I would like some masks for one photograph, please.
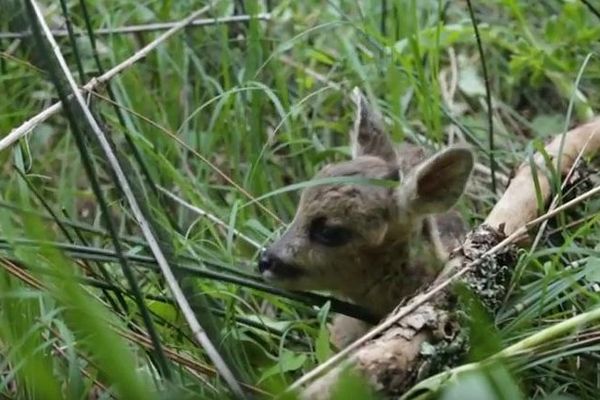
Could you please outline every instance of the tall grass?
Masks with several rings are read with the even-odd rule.
[[[467,3],[434,1],[216,1],[204,17],[270,13],[270,19],[187,28],[101,88],[85,96],[128,166],[128,178],[139,183],[139,196],[178,273],[192,278],[188,297],[204,296],[206,318],[214,318],[218,350],[225,354],[247,392],[270,398],[331,354],[326,326],[331,311],[366,317],[363,309],[323,295],[290,293],[261,283],[253,267],[261,247],[281,232],[294,213],[299,190],[280,190],[289,185],[300,187],[324,163],[348,158],[347,136],[353,113],[349,91],[359,85],[384,114],[393,137],[436,148],[457,140],[467,140],[477,151],[480,166],[460,209],[473,224],[482,219],[497,198],[489,171],[490,119],[493,123],[495,172],[500,190],[513,168],[549,135],[590,118],[598,104],[600,20],[587,2],[570,1],[520,2],[512,0],[472,2],[483,52],[478,49]],[[190,331],[165,283],[146,240],[101,153],[89,138],[78,152],[76,131],[62,112],[40,124],[17,143],[1,152],[0,209],[0,354],[0,394],[7,398],[88,398],[94,394],[124,398],[219,398],[233,396]],[[497,317],[482,315],[470,361],[476,361],[566,319],[597,306],[599,251],[598,201],[593,200],[548,227],[538,246],[522,249],[509,299]],[[56,38],[80,86],[131,55],[159,35],[155,32],[97,35],[93,30],[183,19],[204,5],[193,1],[65,0],[61,2],[39,1],[50,27],[59,29],[69,20],[74,34]],[[481,369],[456,379],[441,395],[450,399],[477,393],[493,398],[545,398],[554,393],[594,399],[598,385],[598,332],[592,327],[531,351],[515,362]],[[0,136],[5,134],[59,99],[47,57],[34,37],[7,39],[0,37]],[[22,1],[7,0],[0,15],[0,32],[25,32],[30,23]],[[492,108],[487,107],[481,56],[485,57]],[[99,185],[96,195],[84,167],[87,158]],[[174,200],[173,195],[195,206],[195,211]],[[107,200],[104,213],[98,192]]]

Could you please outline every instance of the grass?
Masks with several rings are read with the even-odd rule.
[[[348,158],[347,135],[354,115],[348,93],[359,85],[385,115],[393,137],[439,148],[451,138],[468,140],[477,151],[480,165],[490,166],[490,128],[481,53],[485,58],[492,105],[494,172],[501,190],[504,178],[546,138],[591,117],[598,104],[600,19],[588,1],[519,2],[514,0],[472,2],[483,51],[479,52],[467,3],[432,1],[241,2],[220,0],[205,17],[246,13],[271,12],[270,20],[186,28],[89,98],[118,148],[140,201],[178,274],[196,277],[187,283],[187,291],[205,299],[198,318],[241,381],[262,397],[277,393],[330,355],[326,325],[329,312],[361,313],[359,309],[324,296],[300,295],[269,287],[258,280],[253,266],[261,247],[281,232],[294,215],[299,190],[324,163]],[[30,134],[0,154],[0,241],[2,273],[0,296],[0,393],[7,398],[89,398],[93,392],[125,398],[220,398],[231,393],[193,336],[162,279],[152,253],[98,148],[90,141],[78,151],[76,130],[62,112],[38,125]],[[598,223],[598,200],[590,200],[574,213],[561,216],[537,246],[522,249],[510,295],[499,315],[472,327],[480,331],[469,360],[474,362],[597,306],[600,227]],[[553,394],[595,399],[598,385],[598,333],[593,324],[566,337],[555,337],[506,364],[478,369],[455,379],[440,395],[448,400],[482,392],[488,398],[550,398]],[[85,27],[110,28],[182,19],[203,5],[188,1],[66,0],[62,3],[78,37],[57,39],[79,85],[124,60],[156,37],[157,32],[88,36]],[[34,40],[0,39],[0,133],[2,137],[58,99],[51,72]],[[497,198],[490,173],[477,173],[460,208],[473,226],[484,218]],[[0,32],[27,30],[28,17],[20,1],[10,0],[0,20]],[[60,2],[41,1],[48,24],[62,29],[65,16]],[[104,213],[84,168],[86,157],[109,208]],[[206,218],[156,190],[157,185],[214,217]],[[152,346],[153,328],[161,349]],[[140,287],[138,302],[131,282]],[[115,243],[123,249],[121,262]],[[107,229],[107,217],[116,230]]]

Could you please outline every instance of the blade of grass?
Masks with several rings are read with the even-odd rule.
[[[82,60],[80,56],[79,49],[75,37],[68,7],[65,0],[60,0],[60,4],[62,13],[65,20],[65,24],[70,44],[73,51],[73,54],[79,76],[79,81],[84,83],[85,77]]]
[[[492,105],[491,91],[487,68],[485,55],[478,26],[478,23],[473,10],[471,0],[467,0],[467,4],[476,39],[478,51],[480,56],[483,76],[485,86],[488,123],[488,144],[489,146],[488,151],[490,164],[491,178],[491,185],[492,193],[497,194],[495,154],[493,113]]]

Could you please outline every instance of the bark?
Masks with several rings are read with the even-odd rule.
[[[600,118],[589,123],[569,131],[564,135],[557,135],[545,148],[545,155],[539,153],[534,156],[534,168],[528,159],[519,167],[504,194],[481,225],[470,232],[462,246],[454,252],[434,285],[462,267],[479,259],[478,264],[460,278],[471,289],[493,313],[502,302],[516,261],[514,247],[506,246],[492,257],[487,257],[481,263],[481,255],[538,216],[538,201],[534,179],[536,175],[541,197],[547,203],[553,193],[549,171],[554,168],[563,176],[567,175],[580,155],[591,156],[600,150]],[[395,395],[403,393],[412,387],[417,381],[446,366],[455,364],[463,354],[468,344],[468,335],[459,325],[452,288],[448,286],[429,301],[419,306],[378,337],[366,343],[344,361],[308,385],[301,393],[302,398],[314,400],[328,399],[342,372],[348,367],[366,378],[377,392],[388,395]],[[408,301],[389,317],[418,301],[418,295]]]
[[[508,236],[525,223],[534,219],[537,215],[536,189],[533,178],[535,173],[527,161],[520,166],[501,199],[492,210],[486,219],[486,223],[497,228],[503,223],[505,232]],[[562,135],[556,136],[545,148],[548,157],[552,158],[555,169],[562,145],[562,155],[560,159],[560,174],[565,177],[581,151],[585,157],[595,154],[600,147],[600,118],[593,121],[567,132],[563,140]],[[538,171],[539,184],[544,200],[548,200],[551,194],[551,185],[548,177],[548,169],[544,160],[544,155],[538,153],[533,157]]]

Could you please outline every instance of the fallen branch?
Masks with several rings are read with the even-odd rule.
[[[520,166],[502,198],[491,211],[486,220],[489,225],[497,227],[504,223],[506,235],[519,230],[524,223],[534,220],[538,212],[536,197],[536,190],[533,179],[535,173],[527,162]],[[567,132],[564,137],[561,135],[557,137],[549,144],[545,148],[548,157],[554,160],[553,167],[561,169],[556,172],[562,176],[566,176],[580,153],[584,156],[590,155],[600,150],[600,132],[596,134],[600,127],[600,118]],[[551,183],[545,174],[537,174],[539,181],[539,188],[545,202],[551,197]],[[534,157],[534,162],[538,170],[547,170],[543,154],[537,153]]]
[[[510,278],[514,261],[511,245],[531,228],[564,210],[600,192],[600,187],[596,187],[571,201],[537,218],[539,199],[548,202],[552,193],[551,175],[539,172],[553,168],[563,176],[570,174],[580,156],[589,156],[600,151],[600,118],[559,136],[545,147],[545,154],[536,154],[531,163],[527,161],[520,166],[506,191],[482,225],[472,231],[459,250],[454,253],[432,287],[411,299],[366,335],[296,382],[289,390],[300,389],[303,385],[315,380],[302,391],[302,397],[308,399],[328,399],[342,372],[348,368],[352,368],[368,380],[376,391],[392,395],[406,392],[419,380],[439,369],[440,356],[446,362],[460,356],[463,350],[461,346],[461,330],[452,312],[455,306],[450,285],[459,279],[472,289],[491,311],[495,311],[504,297]],[[422,351],[424,343],[433,344],[435,351],[426,353]],[[537,180],[537,193],[534,176]]]

